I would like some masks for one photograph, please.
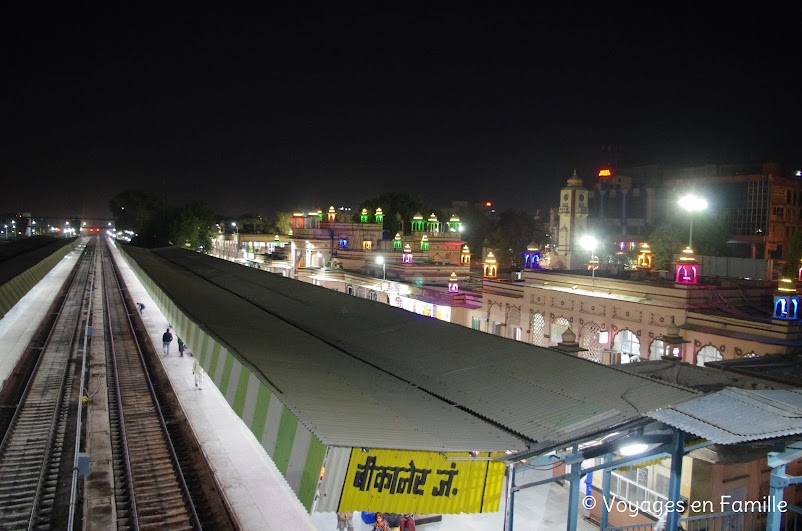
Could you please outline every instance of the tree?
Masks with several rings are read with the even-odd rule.
[[[216,231],[213,212],[203,203],[196,202],[174,210],[170,213],[172,218],[168,235],[169,243],[185,248],[209,254],[212,248],[212,239]]]
[[[153,248],[174,245],[206,253],[211,251],[213,237],[216,232],[213,214],[205,204],[198,202],[179,207],[171,206],[151,192],[136,190],[127,190],[116,195],[110,201],[110,208],[115,217],[116,228],[131,230],[135,233],[131,243],[142,247]]]
[[[109,203],[110,210],[115,219],[115,226],[121,230],[131,230],[138,233],[160,213],[167,206],[163,199],[149,191],[133,189],[124,191],[112,197]]]
[[[496,251],[494,254],[498,262],[500,270],[523,269],[523,258],[521,253],[526,250],[527,246],[537,237],[538,226],[533,217],[524,211],[515,209],[508,209],[500,213],[498,221],[488,235],[488,245]]]
[[[792,236],[790,241],[785,264],[784,263],[782,273],[785,278],[797,278],[800,265],[800,260],[802,260],[802,231],[797,231]]]
[[[663,223],[656,226],[650,233],[647,240],[649,244],[653,257],[653,268],[660,270],[670,269],[674,255],[679,253],[687,244],[687,236],[683,229],[673,224],[667,223]]]
[[[693,229],[693,249],[696,254],[708,256],[727,256],[728,253],[727,242],[729,238],[727,227],[723,221],[719,216],[711,215],[700,215],[695,221]]]
[[[362,202],[357,210],[354,214],[354,221],[358,221],[361,210],[365,208],[372,216],[377,208],[381,207],[384,215],[383,228],[391,237],[397,232],[401,231],[399,224],[399,215],[401,221],[405,222],[404,226],[408,228],[413,217],[416,213],[420,213],[425,219],[433,211],[428,205],[428,203],[419,197],[414,197],[405,193],[392,192],[386,193],[374,198],[368,199]]]
[[[284,235],[288,234],[291,228],[292,213],[288,212],[277,211],[273,216],[272,225],[273,232],[280,235]]]

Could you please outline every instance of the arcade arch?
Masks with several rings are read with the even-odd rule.
[[[699,366],[704,366],[706,362],[718,361],[723,359],[722,352],[715,347],[711,345],[707,345],[698,351],[696,364]]]
[[[587,349],[587,351],[578,353],[580,357],[599,363],[603,362],[604,347],[598,341],[601,326],[593,322],[589,322],[583,325],[579,334],[579,343],[581,347]]]
[[[628,329],[622,329],[615,337],[611,350],[613,354],[613,360],[618,359],[618,363],[628,363],[640,361],[640,344],[639,339],[635,333]]]

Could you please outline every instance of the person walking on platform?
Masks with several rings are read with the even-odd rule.
[[[198,361],[195,357],[193,364],[193,371],[195,387],[202,390],[203,370],[202,366],[201,366]]]
[[[353,512],[336,512],[337,520],[337,531],[354,531],[353,516]]]
[[[163,335],[163,349],[165,356],[169,356],[170,345],[173,339],[173,336],[169,329],[171,328],[167,328],[165,333]]]
[[[139,311],[140,315],[142,315],[145,308],[145,306],[143,303],[139,302],[137,302],[136,305]]]
[[[184,349],[185,349],[185,345],[181,338],[177,336],[177,341],[178,349],[180,356],[183,357]]]

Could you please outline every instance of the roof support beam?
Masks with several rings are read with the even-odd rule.
[[[671,464],[668,501],[669,505],[673,510],[668,511],[666,529],[673,530],[678,528],[681,513],[679,509],[680,492],[682,467],[682,463],[684,454],[684,444],[685,434],[680,430],[673,428],[671,448]]]
[[[769,452],[767,461],[769,466],[772,468],[770,476],[770,485],[768,501],[769,508],[766,527],[767,531],[779,531],[783,512],[783,509],[787,506],[787,502],[783,501],[785,487],[795,484],[802,483],[802,477],[796,476],[790,476],[786,474],[786,465],[802,457],[802,448],[798,443],[787,448],[781,452]]]

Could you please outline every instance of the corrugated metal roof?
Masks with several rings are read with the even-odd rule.
[[[382,448],[478,450],[486,451],[523,449],[525,443],[512,435],[540,444],[568,441],[635,419],[648,412],[680,403],[699,395],[684,388],[635,375],[563,353],[487,334],[369,301],[172,247],[154,252],[181,267],[176,269],[152,262],[143,266],[173,299],[281,391],[280,397],[325,444]]]
[[[733,388],[727,388],[720,391],[696,398],[673,406],[648,413],[651,418],[719,444],[733,444],[802,434],[802,393],[797,390],[748,390]]]

